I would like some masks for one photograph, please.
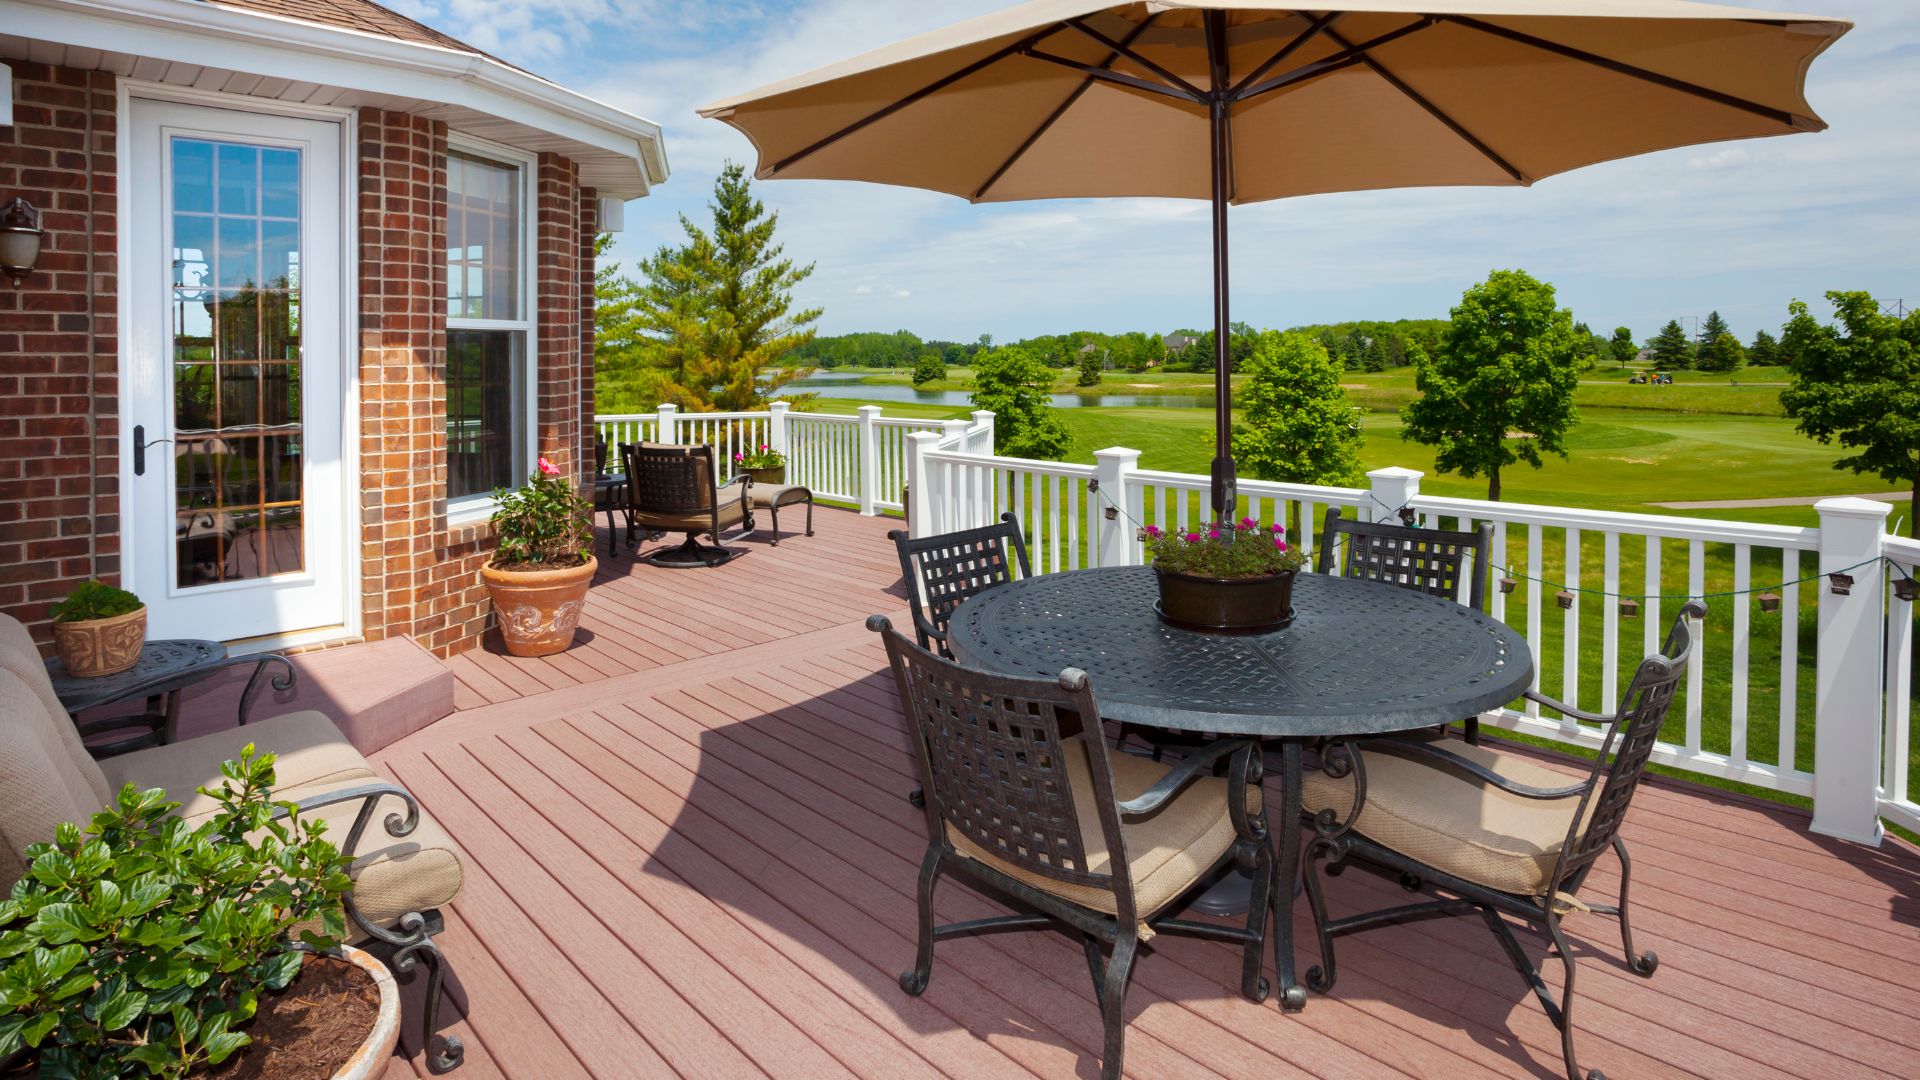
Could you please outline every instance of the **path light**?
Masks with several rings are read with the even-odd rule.
[[[1851,574],[1835,572],[1828,575],[1831,583],[1831,590],[1834,595],[1849,595],[1855,580]]]
[[[1774,613],[1779,611],[1781,607],[1781,596],[1771,592],[1762,592],[1758,597],[1759,606],[1763,613]]]
[[[1556,594],[1559,607],[1563,610],[1571,610],[1575,599],[1574,593],[1568,590],[1562,590]]]
[[[1637,600],[1630,598],[1622,598],[1619,603],[1619,611],[1622,616],[1629,618],[1637,618],[1640,614],[1640,605]]]

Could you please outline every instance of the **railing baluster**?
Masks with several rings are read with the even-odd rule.
[[[1079,565],[1079,524],[1078,485],[1069,479],[1065,487],[1065,514],[1067,526],[1066,551],[1066,569],[1071,570],[1077,569]]]
[[[1579,691],[1580,630],[1579,619],[1581,602],[1580,581],[1581,559],[1581,534],[1578,528],[1567,528],[1565,532],[1565,562],[1564,575],[1565,587],[1572,595],[1570,606],[1565,611],[1563,620],[1562,697],[1566,703],[1576,708],[1581,706]],[[1570,716],[1562,718],[1562,726],[1570,735],[1577,734],[1578,720]]]
[[[1686,715],[1686,749],[1691,753],[1698,753],[1702,750],[1701,737],[1702,732],[1704,672],[1708,661],[1704,636],[1696,631],[1692,654],[1688,665]],[[1693,539],[1689,544],[1689,596],[1699,598],[1705,593],[1705,546],[1703,541]]]
[[[1662,583],[1662,539],[1656,535],[1648,535],[1646,541],[1645,582],[1644,586],[1646,594],[1642,607],[1643,629],[1643,655],[1655,655],[1662,645],[1661,610],[1661,595],[1664,591]]]
[[[1777,766],[1783,773],[1795,769],[1797,752],[1798,672],[1798,655],[1800,551],[1791,548],[1782,550],[1782,581],[1787,583],[1780,589],[1782,622],[1780,646],[1781,666]]]
[[[1733,590],[1737,595],[1727,598],[1732,608],[1732,632],[1729,754],[1736,764],[1746,764],[1748,754],[1749,645],[1751,598],[1747,595],[1751,582],[1751,547],[1746,544],[1736,544],[1734,548]]]
[[[1608,531],[1604,534],[1603,549],[1603,591],[1607,594],[1603,599],[1603,629],[1601,695],[1598,711],[1609,712],[1618,705],[1619,642],[1619,606],[1615,594],[1619,592],[1620,583],[1619,576],[1620,538],[1618,532]]]
[[[1495,521],[1493,549],[1496,566],[1492,572],[1507,576],[1510,572],[1507,568],[1512,564],[1508,550],[1508,526],[1506,520]],[[1506,623],[1507,595],[1500,587],[1498,579],[1488,582],[1492,591],[1491,615],[1497,620]]]
[[[1528,527],[1528,603],[1526,636],[1529,644],[1533,665],[1532,690],[1539,691],[1541,682],[1542,605],[1544,572],[1543,555],[1543,526],[1531,523]],[[1528,717],[1539,717],[1538,704],[1529,699],[1526,708]]]

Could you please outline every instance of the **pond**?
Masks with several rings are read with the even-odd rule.
[[[953,407],[970,406],[970,396],[967,391],[953,390],[930,391],[899,384],[863,384],[866,373],[817,372],[811,376],[782,388],[775,396],[794,393],[817,392],[825,396],[844,396],[878,402],[898,402]],[[1101,407],[1186,408],[1213,408],[1211,395],[1094,392],[1090,393],[1057,393],[1050,395],[1052,406],[1059,408]]]

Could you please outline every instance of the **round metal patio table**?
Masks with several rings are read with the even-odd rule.
[[[1390,585],[1302,572],[1294,586],[1295,620],[1284,630],[1248,635],[1210,634],[1169,627],[1153,613],[1158,590],[1150,567],[1118,567],[1037,576],[995,587],[964,602],[949,624],[949,647],[961,662],[1001,674],[1052,679],[1066,666],[1087,671],[1105,719],[1133,724],[1277,740],[1281,743],[1282,794],[1278,820],[1278,871],[1286,882],[1299,876],[1302,743],[1312,740],[1386,734],[1447,724],[1505,705],[1530,686],[1534,669],[1526,641],[1513,629],[1464,605]],[[1294,975],[1291,888],[1276,888],[1273,934],[1281,1000],[1290,1010],[1304,1007],[1305,991]]]

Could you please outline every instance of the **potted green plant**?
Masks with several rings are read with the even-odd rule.
[[[1207,523],[1188,530],[1164,531],[1153,525],[1142,530],[1149,561],[1155,571],[1160,595],[1157,612],[1165,622],[1188,629],[1218,632],[1257,632],[1282,628],[1292,621],[1291,593],[1294,580],[1305,559],[1286,542],[1284,525],[1277,523],[1264,531],[1254,518],[1244,518],[1236,525]]]
[[[161,1077],[172,1080],[214,1069],[242,1054],[275,1075],[274,1061],[301,1063],[309,1074],[358,1079],[384,1068],[398,1032],[398,992],[384,966],[362,951],[343,946],[348,861],[324,835],[325,822],[302,817],[295,804],[273,800],[274,754],[257,754],[250,744],[238,760],[224,763],[219,789],[202,788],[219,806],[196,826],[176,817],[164,790],[126,787],[88,825],[62,824],[52,840],[27,847],[28,872],[0,904],[0,1063],[25,1056],[45,1076],[82,1078]]]
[[[754,484],[785,485],[785,469],[787,462],[785,455],[762,443],[753,452],[736,452],[734,456],[735,471],[749,476]]]
[[[69,674],[79,677],[100,677],[127,670],[137,662],[146,638],[147,608],[135,594],[95,580],[81,584],[50,609],[56,653]]]
[[[516,490],[498,492],[498,505],[491,519],[498,532],[497,550],[481,572],[508,652],[517,656],[544,656],[564,651],[572,642],[597,562],[593,555],[592,504],[573,489],[545,456],[526,485]]]

